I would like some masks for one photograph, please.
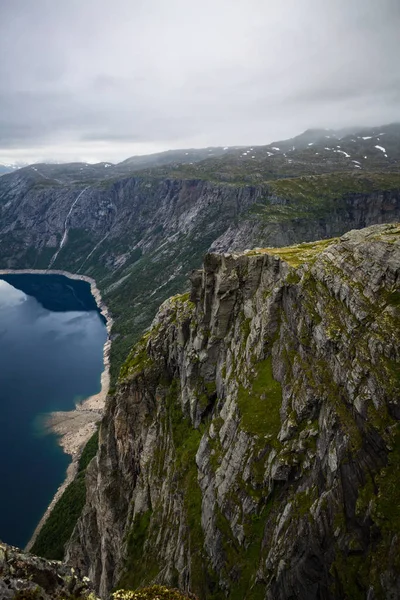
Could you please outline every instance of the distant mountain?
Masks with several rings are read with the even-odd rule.
[[[119,163],[118,167],[130,167],[136,169],[145,169],[160,166],[178,164],[192,164],[210,158],[214,158],[222,156],[228,151],[232,149],[228,147],[208,147],[203,149],[193,149],[171,150],[144,156],[133,156]]]
[[[331,129],[307,129],[306,131],[292,138],[275,142],[269,145],[271,147],[278,147],[281,151],[285,151],[297,149],[298,150],[307,148],[307,146],[321,143],[327,139],[333,138],[339,140],[339,136],[337,132]]]
[[[26,163],[21,163],[23,164],[17,163],[19,164],[0,164],[0,176],[14,171],[26,166]]]
[[[62,184],[76,182],[92,182],[101,179],[106,179],[114,165],[109,162],[102,162],[94,164],[84,162],[60,163],[36,163],[25,168],[24,172],[30,176],[43,183],[46,181]]]
[[[242,177],[247,180],[258,181],[278,177],[288,177],[304,174],[363,169],[388,169],[397,168],[400,160],[400,124],[394,124],[369,128],[361,127],[338,129],[309,129],[290,139],[277,141],[263,146],[238,146],[175,150],[144,156],[137,156],[129,158],[114,167],[113,172],[146,171],[153,174],[199,176],[203,177],[207,174],[220,180]]]
[[[337,172],[378,171],[398,171],[400,167],[400,123],[372,128],[363,128],[343,136],[343,130],[339,131],[324,129],[311,129],[293,138],[261,146],[229,147],[220,154],[192,163],[174,161],[167,164],[140,169],[136,166],[135,171],[147,176],[153,176],[190,179],[205,179],[214,181],[258,183],[284,178],[290,178],[308,175],[319,175]],[[115,171],[125,170],[129,165],[122,163],[115,166]]]
[[[397,171],[400,167],[400,122],[376,127],[359,127],[336,130],[330,129],[309,129],[290,139],[277,141],[267,145],[257,146],[241,146],[209,147],[201,149],[185,149],[173,150],[141,156],[133,156],[117,164],[106,162],[92,164],[84,162],[64,163],[37,163],[30,165],[0,165],[0,176],[18,169],[28,169],[25,173],[44,183],[45,180],[61,184],[115,179],[135,173],[158,177],[193,178],[209,179],[217,181],[258,183],[275,179],[313,174],[317,175],[341,171]]]
[[[395,141],[392,154],[392,158],[398,158],[398,144],[400,133],[400,124],[392,124],[379,127],[367,128],[363,127],[347,128],[337,130],[329,129],[309,129],[297,136],[288,140],[284,140],[279,142],[275,142],[270,146],[278,146],[282,151],[295,150],[299,151],[314,146],[318,146],[326,151],[331,146],[336,149],[349,144],[348,151],[361,150],[369,150],[377,147],[372,141],[379,142],[381,136],[386,136],[385,139],[391,147]],[[352,144],[357,143],[356,147]]]

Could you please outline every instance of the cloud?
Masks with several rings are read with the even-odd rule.
[[[119,160],[131,154],[162,149],[203,145],[260,144],[296,134],[310,126],[340,127],[355,124],[376,124],[400,120],[400,65],[399,60],[400,3],[396,0],[336,0],[328,3],[317,0],[287,0],[283,4],[266,0],[168,0],[70,0],[66,4],[48,0],[1,0],[0,12],[0,159],[43,157],[66,159],[73,157]]]

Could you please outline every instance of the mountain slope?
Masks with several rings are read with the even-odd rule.
[[[191,293],[166,300],[150,329],[134,349],[123,368],[116,393],[109,400],[101,430],[99,453],[89,467],[87,503],[69,546],[68,558],[87,570],[103,596],[116,584],[133,587],[155,580],[194,590],[202,599],[275,599],[396,598],[400,590],[399,546],[400,528],[398,474],[400,344],[399,339],[400,227],[384,225],[348,233],[343,238],[279,249],[259,250],[229,255],[207,254],[203,270],[193,273]]]
[[[343,135],[339,132],[324,130],[309,130],[292,139],[273,143],[265,146],[250,146],[238,148],[230,148],[220,157],[205,160],[192,164],[170,165],[144,170],[139,173],[155,176],[187,178],[204,178],[208,180],[255,184],[276,179],[309,175],[318,175],[336,172],[390,171],[398,172],[400,164],[400,123],[375,128],[363,129],[355,133]]]
[[[168,151],[147,155],[130,157],[117,165],[119,169],[123,167],[128,167],[135,170],[145,169],[159,166],[179,164],[192,164],[209,158],[213,158],[224,155],[227,151],[231,151],[233,148],[225,147],[209,147],[211,148],[197,149],[169,150]]]
[[[14,172],[15,171],[27,165],[23,164],[0,164],[0,176],[4,175],[5,174]]]

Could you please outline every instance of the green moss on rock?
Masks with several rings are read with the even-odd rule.
[[[112,599],[115,600],[196,600],[196,596],[194,594],[182,592],[176,589],[172,589],[161,585],[155,585],[148,587],[139,589],[135,591],[127,590],[118,590],[112,594]]]
[[[242,417],[241,422],[241,426],[249,433],[254,435],[261,436],[273,444],[276,444],[276,437],[279,432],[281,424],[280,415],[280,411],[282,400],[282,393],[281,384],[274,379],[272,368],[272,356],[260,362],[256,366],[257,375],[251,381],[249,387],[240,386],[237,398],[238,406]]]

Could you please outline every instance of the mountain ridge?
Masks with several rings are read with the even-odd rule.
[[[97,163],[78,162],[50,163],[35,163],[31,165],[22,165],[14,164],[0,165],[1,174],[22,168],[43,168],[50,173],[55,170],[59,171],[72,169],[84,171],[88,168],[92,169],[91,174],[100,178],[105,174],[103,169],[107,168],[111,169],[110,173],[117,175],[162,167],[176,167],[184,165],[192,165],[210,159],[215,160],[231,155],[243,157],[244,153],[250,154],[249,158],[253,156],[252,151],[261,152],[263,160],[282,154],[286,151],[303,150],[310,146],[317,145],[320,151],[326,150],[326,140],[330,139],[339,141],[343,140],[346,145],[355,138],[364,142],[377,138],[376,141],[380,141],[380,134],[400,136],[400,123],[392,123],[378,127],[360,127],[337,129],[310,128],[292,138],[277,141],[261,145],[249,145],[217,146],[202,148],[186,148],[174,150],[168,150],[145,155],[137,155],[129,157],[117,163],[106,161],[101,161]],[[370,143],[364,144],[357,149],[356,158],[363,158],[367,150],[375,153],[376,147]],[[400,151],[397,143],[394,157],[398,160]],[[355,146],[346,146],[346,150],[352,150]]]

